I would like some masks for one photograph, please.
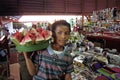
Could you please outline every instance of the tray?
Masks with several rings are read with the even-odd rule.
[[[43,42],[39,43],[41,44],[29,45],[31,46],[18,45],[16,46],[16,50],[18,50],[18,52],[30,52],[44,49],[48,47],[49,45],[49,41],[45,41]]]

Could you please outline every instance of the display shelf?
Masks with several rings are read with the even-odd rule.
[[[74,72],[71,73],[72,77],[72,80],[80,80],[78,79],[83,80],[97,80],[99,76],[101,79],[102,80],[103,79],[107,79],[112,78],[112,79],[115,77],[111,76],[115,73],[119,73],[115,71],[117,70],[114,70],[114,69],[116,66],[118,70],[120,70],[120,66],[113,63],[114,64],[107,63],[105,64],[101,57],[101,60],[99,59],[100,60],[96,59],[100,57],[98,56],[102,56],[104,56],[102,54],[94,51],[95,50],[91,50],[89,51],[83,52],[82,55],[84,55],[86,57],[88,57],[88,61],[90,61],[86,64],[88,65],[85,65],[78,60],[78,61],[77,63],[75,57],[74,60],[75,58],[74,65]],[[107,76],[105,75],[100,75],[105,72],[102,72],[102,73],[98,71],[99,72],[93,71],[95,70],[92,65],[96,64],[94,63],[101,63],[104,65],[100,67],[102,68],[98,68],[98,70],[101,69],[106,69],[106,67],[110,69],[108,71],[114,71],[114,73],[110,75],[109,73],[109,78],[108,76],[107,78],[108,74],[106,71]],[[91,62],[90,56],[93,56],[93,58]],[[81,56],[81,52],[77,57],[76,57],[76,58],[80,56]],[[113,55],[115,55],[114,53]],[[83,58],[82,60],[84,60]],[[101,61],[102,61],[103,61],[102,63]],[[97,67],[96,68],[97,70]]]

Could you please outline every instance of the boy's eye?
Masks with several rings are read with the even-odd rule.
[[[71,33],[67,32],[66,32],[63,34],[68,35]],[[62,34],[63,32],[58,32],[58,34]]]
[[[62,34],[62,32],[58,32],[58,34]]]
[[[65,32],[66,35],[69,35],[71,33],[69,32]]]

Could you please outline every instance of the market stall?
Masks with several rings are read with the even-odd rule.
[[[103,42],[104,48],[117,49],[119,53],[120,51],[120,46],[119,48],[120,42],[120,37],[119,32],[114,33],[116,32],[106,32],[104,33],[88,33],[87,35],[87,39],[91,41],[96,42],[98,41],[99,42],[102,40],[104,40],[104,44]]]
[[[99,53],[100,47],[97,51],[96,48],[97,50],[96,46],[95,48],[90,49],[86,51],[82,51],[84,52],[79,51],[78,50],[77,55],[74,59],[74,73],[73,71],[72,76],[73,80],[114,80],[112,79],[118,80],[120,76],[115,77],[113,77],[113,75],[115,76],[115,74],[118,75],[120,75],[119,72],[120,74],[119,70],[120,72],[120,66],[119,68],[120,60],[119,55],[114,54],[104,49],[102,50],[104,51],[100,52]],[[73,51],[71,54],[74,55],[72,54],[76,54],[76,51]]]

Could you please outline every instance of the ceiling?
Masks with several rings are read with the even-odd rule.
[[[80,14],[78,15],[82,14],[84,15],[85,14],[90,14],[93,12],[91,11],[96,11],[102,9],[110,8],[114,7],[118,7],[120,10],[120,0],[0,0],[0,16],[7,16],[5,15],[9,16],[24,15],[39,15],[43,14],[45,15],[50,14],[48,15],[53,14],[53,15],[60,14]]]

